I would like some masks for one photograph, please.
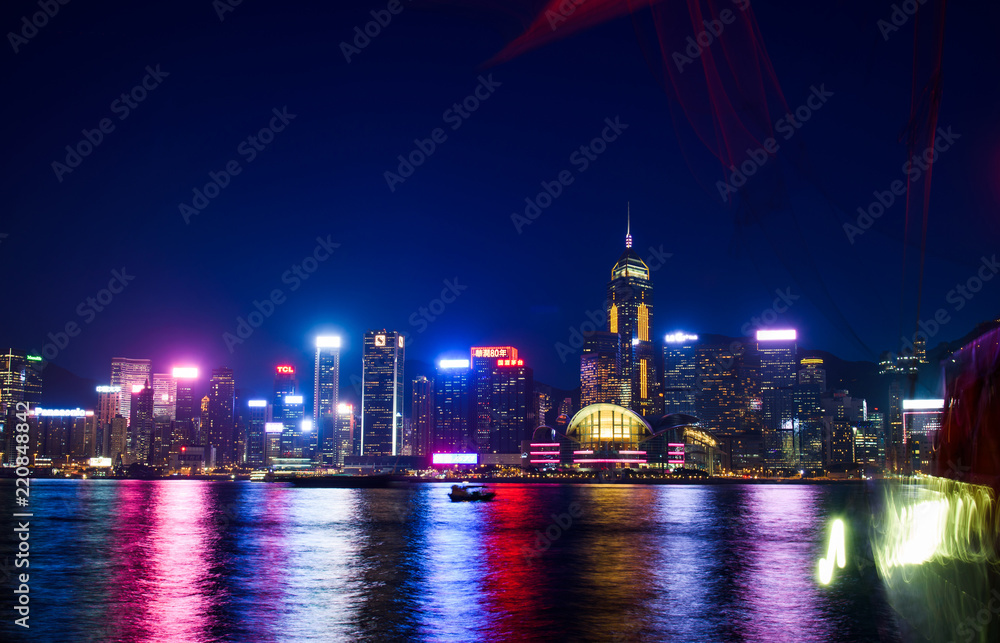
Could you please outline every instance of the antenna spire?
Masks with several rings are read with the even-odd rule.
[[[627,225],[626,244],[626,248],[632,248],[632,238],[630,232],[630,204],[631,203],[627,202]]]

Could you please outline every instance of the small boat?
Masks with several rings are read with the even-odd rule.
[[[496,497],[496,492],[487,491],[484,485],[468,485],[464,486],[458,485],[452,485],[452,490],[449,494],[450,499],[454,502],[469,501],[488,501]],[[476,489],[472,491],[468,490]]]

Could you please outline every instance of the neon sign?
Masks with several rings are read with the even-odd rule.
[[[524,364],[523,359],[498,359],[497,362],[497,366],[523,366]]]
[[[792,340],[797,340],[797,332],[793,329],[782,329],[780,330],[758,330],[756,334],[756,340],[761,341]]]
[[[294,367],[287,365],[280,365],[276,367],[276,373],[289,374],[294,374]]]
[[[517,359],[517,352],[516,348],[508,346],[496,346],[492,347],[471,347],[471,358],[506,358]]]
[[[477,464],[477,453],[434,453],[432,456],[432,463],[436,465],[439,464],[468,464],[473,465]]]

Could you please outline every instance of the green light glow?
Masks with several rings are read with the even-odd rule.
[[[826,557],[819,560],[818,567],[819,582],[825,586],[831,582],[835,564],[842,569],[846,566],[845,526],[841,519],[835,519],[832,524],[829,543]]]
[[[894,568],[952,559],[972,563],[983,563],[995,560],[996,554],[992,546],[992,526],[989,521],[994,509],[994,493],[990,488],[942,478],[921,477],[885,495],[885,506],[872,539],[872,552],[884,578]]]
[[[27,360],[30,361],[42,361],[42,357],[41,356],[31,355],[27,355]]]

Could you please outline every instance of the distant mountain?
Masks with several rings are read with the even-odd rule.
[[[95,380],[81,377],[53,363],[45,363],[42,375],[43,381],[41,407],[46,408],[76,408],[93,409],[97,401],[97,395],[95,389],[98,384]]]

